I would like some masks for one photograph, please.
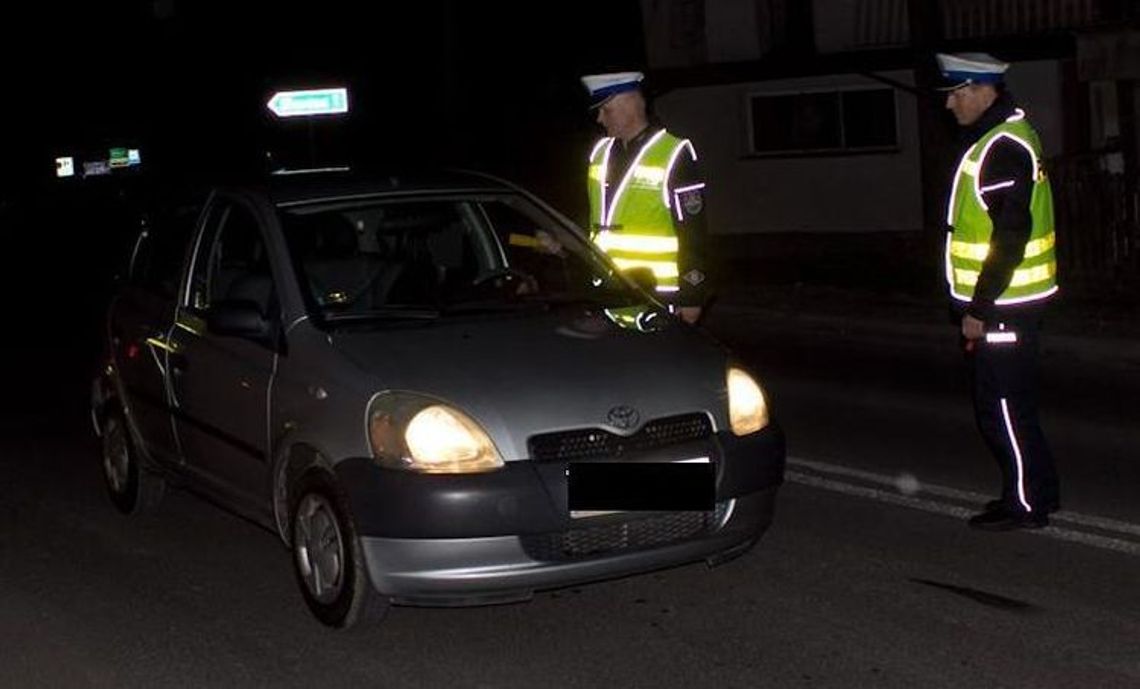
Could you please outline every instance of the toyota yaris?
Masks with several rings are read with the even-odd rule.
[[[213,189],[199,206],[171,207],[153,219],[133,247],[129,274],[110,305],[106,326],[107,357],[92,387],[92,416],[102,442],[102,466],[112,503],[128,514],[155,506],[168,483],[188,488],[271,529],[287,544],[303,600],[321,622],[338,628],[379,617],[390,604],[453,606],[524,600],[540,590],[698,561],[716,564],[748,550],[768,527],[784,467],[784,444],[759,381],[703,330],[684,324],[592,246],[574,225],[534,196],[510,184],[471,173],[361,178],[347,173],[283,175],[261,185]]]

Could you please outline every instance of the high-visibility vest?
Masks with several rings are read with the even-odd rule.
[[[1027,121],[1023,111],[1018,110],[1012,116],[983,135],[963,156],[958,166],[948,204],[947,222],[953,229],[948,233],[945,251],[946,278],[953,298],[965,302],[972,300],[983,263],[989,252],[993,226],[983,194],[987,189],[980,185],[987,154],[992,146],[1004,138],[1017,143],[1029,152],[1032,162],[1033,185],[1030,204],[1032,228],[1022,259],[1014,271],[1010,283],[994,302],[999,305],[1017,304],[1044,299],[1057,292],[1054,215],[1051,188],[1042,165],[1041,144],[1037,134]],[[994,187],[1013,185],[1013,181],[1003,181]]]
[[[588,178],[590,208],[591,236],[597,245],[622,269],[641,267],[649,268],[655,275],[659,292],[675,292],[679,289],[678,242],[672,215],[675,202],[670,196],[676,191],[669,188],[669,176],[680,155],[689,155],[695,161],[695,152],[690,142],[676,137],[661,129],[651,136],[637,153],[624,176],[616,186],[612,188],[606,184],[611,151],[616,139],[609,137],[601,139],[591,151]]]

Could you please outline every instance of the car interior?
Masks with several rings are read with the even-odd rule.
[[[472,238],[472,231],[454,202],[392,204],[355,211],[340,210],[287,216],[286,231],[314,302],[322,308],[333,311],[358,312],[399,305],[433,306],[462,294],[481,271],[479,256]]]

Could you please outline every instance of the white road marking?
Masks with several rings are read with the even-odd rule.
[[[896,477],[860,470],[834,464],[792,457],[788,457],[787,466],[804,468],[823,473],[859,479],[863,481],[895,488],[899,483]],[[1064,522],[1129,535],[1140,536],[1140,524],[1138,524],[1062,510],[1050,515],[1050,520]],[[972,503],[980,506],[994,498],[983,494],[920,482],[919,493]]]
[[[884,490],[790,470],[785,472],[785,479],[794,483],[869,499],[960,519],[965,519],[975,513],[974,509],[928,499],[900,494],[895,490]],[[1029,530],[1028,533],[1049,537],[1136,556],[1140,556],[1140,543],[1056,526],[1051,526],[1041,529]],[[843,469],[832,473],[849,475],[859,474],[858,478],[875,477],[875,483],[885,483],[893,487],[895,480],[878,474],[824,464],[823,466]],[[971,502],[985,502],[985,496],[924,484],[921,491],[933,494],[940,492],[950,492],[961,495],[971,495],[982,499]],[[789,465],[811,465],[817,472],[819,463],[789,458]],[[1105,521],[1132,527],[1136,525],[1110,520]],[[1094,517],[1089,519],[1100,520]]]

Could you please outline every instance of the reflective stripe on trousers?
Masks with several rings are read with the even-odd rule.
[[[1003,480],[1002,497],[1008,508],[1017,511],[1052,511],[1059,502],[1058,481],[1051,453],[1038,418],[1038,353],[1039,325],[1033,320],[1023,323],[1009,323],[992,328],[967,357],[971,372],[975,415],[978,427],[1000,468]]]

